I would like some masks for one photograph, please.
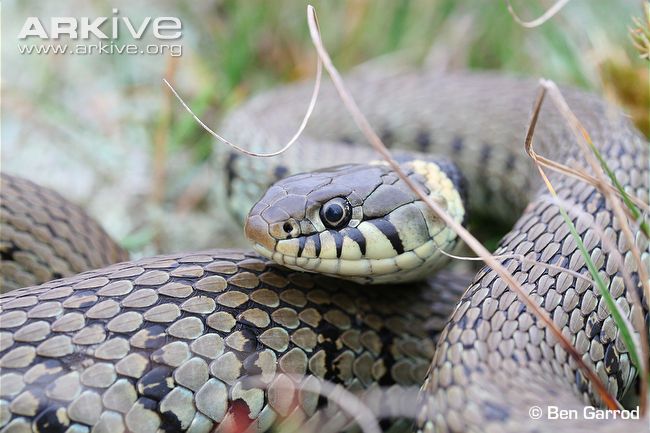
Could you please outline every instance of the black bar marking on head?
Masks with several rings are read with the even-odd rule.
[[[302,254],[305,246],[306,244],[307,237],[305,236],[300,236],[299,239],[299,248],[297,253],[297,257],[301,257]]]
[[[366,240],[363,234],[360,230],[355,227],[351,227],[345,230],[345,234],[351,238],[358,245],[362,255],[365,256],[366,252]]]
[[[321,242],[319,234],[318,233],[312,236],[313,240],[314,238],[315,252],[315,257],[320,257],[321,249]]]
[[[392,246],[398,254],[404,253],[404,247],[397,231],[395,227],[392,223],[382,217],[381,219],[375,219],[370,221],[385,235],[390,242]]]
[[[341,257],[343,244],[343,236],[339,231],[335,230],[329,230],[330,233],[333,237],[335,242],[336,248],[336,257],[339,258]]]

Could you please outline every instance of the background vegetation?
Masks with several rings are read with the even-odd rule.
[[[218,0],[200,1],[56,1],[4,1],[2,11],[3,108],[2,117],[2,169],[50,186],[84,206],[136,255],[213,246],[241,245],[240,230],[235,224],[225,224],[224,204],[208,200],[215,181],[209,157],[216,142],[202,131],[163,87],[162,77],[171,81],[204,121],[215,127],[228,112],[256,93],[285,82],[312,78],[315,55],[308,37],[304,1],[252,1]],[[507,70],[589,88],[626,107],[646,134],[650,131],[648,63],[640,59],[627,35],[633,16],[642,16],[642,2],[637,0],[599,1],[573,0],[553,19],[537,29],[524,29],[513,21],[502,0],[449,0],[427,1],[355,0],[351,1],[314,1],[320,18],[325,42],[338,67],[343,70],[381,55],[398,52],[403,61],[449,70],[470,68]],[[76,56],[18,54],[16,34],[27,16],[38,15],[47,22],[51,16],[110,16],[112,8],[135,21],[147,16],[179,16],[183,22],[182,57],[107,55]],[[516,10],[524,20],[537,17],[555,1],[512,0]]]

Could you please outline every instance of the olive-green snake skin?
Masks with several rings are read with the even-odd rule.
[[[314,395],[314,377],[326,379],[354,392],[389,387],[388,397],[363,400],[375,413],[387,413],[387,405],[402,405],[413,414],[417,403],[399,399],[400,387],[419,386],[427,376],[417,407],[417,424],[422,431],[643,431],[648,421],[531,418],[531,406],[581,410],[586,405],[600,406],[600,398],[567,354],[495,272],[487,268],[467,280],[443,270],[425,282],[372,287],[282,268],[255,253],[219,250],[169,255],[110,265],[124,253],[88,221],[68,217],[68,205],[52,192],[4,174],[2,178],[2,273],[9,288],[79,271],[64,251],[77,244],[86,269],[98,266],[94,256],[110,266],[4,294],[0,299],[0,432],[156,432],[263,431],[274,425],[281,431],[337,431],[351,424],[351,416]],[[546,311],[614,396],[621,397],[638,376],[615,324],[598,290],[582,279],[529,260],[557,265],[588,276],[584,260],[559,212],[523,151],[523,140],[537,83],[488,73],[440,76],[425,72],[359,70],[346,81],[364,113],[390,147],[445,156],[454,162],[467,180],[469,212],[489,214],[514,226],[495,253],[524,255],[529,261],[507,258],[501,260],[530,295]],[[292,173],[349,162],[365,163],[376,158],[369,152],[331,87],[323,86],[311,123],[296,145],[276,162],[224,152],[217,157],[225,186],[219,205],[227,198],[238,215],[245,215],[271,182]],[[641,291],[634,260],[608,204],[594,188],[570,177],[553,174],[552,181],[617,303],[626,315],[648,317],[648,306],[633,305],[628,289]],[[590,94],[563,88],[565,97],[627,192],[647,202],[649,187],[648,145],[623,114]],[[299,123],[311,89],[305,84],[262,94],[231,115],[221,130],[225,137],[255,150],[267,151],[284,143]],[[543,108],[535,137],[537,152],[574,167],[586,165],[564,120],[550,104]],[[286,234],[306,230],[291,212]],[[647,267],[647,240],[633,227]],[[636,288],[624,286],[622,265],[630,272]],[[405,247],[402,231],[388,237]],[[249,232],[258,237],[259,222]]]

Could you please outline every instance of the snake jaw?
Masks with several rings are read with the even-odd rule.
[[[269,259],[273,259],[273,254],[275,253],[271,250],[270,250],[263,245],[258,243],[254,243],[256,244],[253,244],[253,249],[261,255]]]

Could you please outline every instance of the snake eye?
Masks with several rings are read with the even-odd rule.
[[[351,217],[351,207],[349,203],[345,198],[337,197],[330,200],[323,205],[320,211],[320,217],[326,227],[333,229],[337,229],[346,225],[349,221]]]

